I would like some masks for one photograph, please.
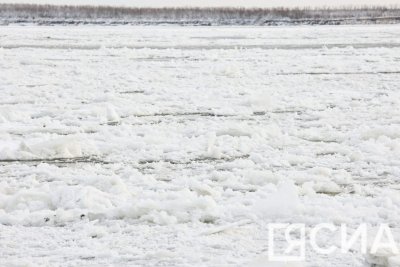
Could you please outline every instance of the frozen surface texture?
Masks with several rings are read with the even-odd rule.
[[[364,221],[372,227],[387,222],[400,242],[400,26],[381,26],[295,27],[258,28],[254,27],[100,27],[91,26],[69,27],[0,27],[0,266],[250,266],[262,262],[268,247],[267,224],[273,222],[305,223],[309,228],[318,223],[347,224],[354,228]],[[309,252],[305,266],[371,266],[360,252],[325,256]]]

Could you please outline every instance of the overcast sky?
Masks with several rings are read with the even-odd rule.
[[[285,6],[332,6],[355,5],[400,5],[400,0],[29,0],[0,0],[0,3],[25,3],[68,4],[77,5],[81,4],[98,5],[136,6],[149,6],[153,7],[172,6],[198,6],[202,7],[211,6],[230,6],[253,7],[262,7]]]

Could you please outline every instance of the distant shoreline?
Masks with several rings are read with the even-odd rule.
[[[69,6],[22,4],[0,4],[0,25],[19,24],[54,25],[80,25],[84,24],[107,25],[166,25],[221,26],[250,25],[268,26],[291,25],[342,25],[365,24],[395,24],[400,23],[400,7],[385,7],[373,6],[369,7],[337,8],[215,8],[137,8],[102,6]]]

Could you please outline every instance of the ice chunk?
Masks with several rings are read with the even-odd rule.
[[[290,215],[299,210],[300,202],[298,193],[298,189],[292,181],[283,181],[278,184],[276,192],[274,192],[261,199],[255,203],[254,208],[258,215],[262,218],[268,218],[282,216]]]
[[[114,107],[115,106],[109,105],[107,107],[107,122],[110,123],[119,123],[121,119],[117,112],[116,111]]]
[[[208,142],[207,150],[205,154],[206,157],[212,158],[219,159],[222,157],[222,153],[218,146],[217,145],[217,138],[215,133],[209,135]]]

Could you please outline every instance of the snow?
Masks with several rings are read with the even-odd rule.
[[[309,227],[322,223],[347,224],[353,230],[362,222],[376,228],[381,223],[388,223],[400,243],[400,197],[399,193],[400,157],[400,25],[378,26],[254,27],[196,27],[68,26],[64,27],[10,26],[0,29],[0,265],[7,266],[370,266],[372,260],[388,266],[398,266],[398,255],[363,255],[357,250],[347,254],[337,253],[327,256],[308,251],[306,262],[289,265],[267,262],[268,223],[304,223]]]

